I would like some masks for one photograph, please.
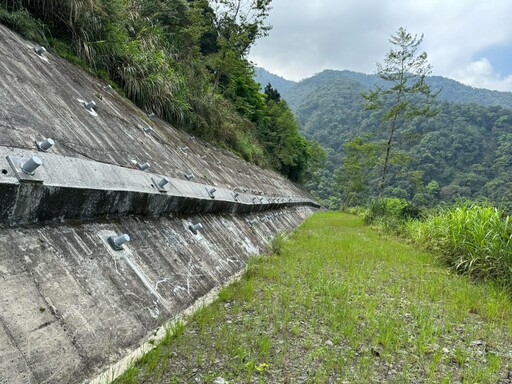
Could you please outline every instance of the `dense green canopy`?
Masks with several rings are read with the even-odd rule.
[[[431,118],[414,120],[396,138],[397,151],[392,160],[392,175],[385,191],[385,196],[404,198],[422,205],[431,205],[442,201],[450,202],[459,198],[489,199],[512,213],[512,109],[500,106],[488,106],[489,102],[509,106],[510,93],[498,92],[470,88],[443,78],[426,78],[429,83],[441,90],[435,108],[439,113]],[[325,71],[292,87],[285,96],[300,123],[302,132],[306,138],[317,140],[328,152],[328,168],[317,173],[317,181],[307,183],[322,200],[333,207],[348,204],[360,204],[368,200],[377,188],[385,135],[379,127],[381,123],[377,112],[364,109],[365,100],[361,95],[376,81],[376,77],[342,71]],[[481,103],[467,103],[471,100]]]

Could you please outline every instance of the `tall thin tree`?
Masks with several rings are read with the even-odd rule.
[[[433,117],[438,113],[431,107],[438,93],[431,90],[425,80],[427,76],[431,74],[432,66],[427,62],[427,52],[416,53],[423,40],[423,34],[419,37],[410,33],[402,26],[389,40],[392,46],[386,55],[383,64],[377,63],[377,74],[387,84],[382,86],[377,85],[367,93],[363,95],[366,100],[365,109],[374,110],[382,110],[382,124],[388,132],[383,167],[378,188],[378,196],[381,197],[384,191],[389,167],[392,149],[395,143],[397,133],[404,128],[407,123],[418,117]]]

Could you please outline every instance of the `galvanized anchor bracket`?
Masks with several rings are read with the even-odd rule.
[[[203,228],[202,224],[200,223],[195,223],[197,224],[193,224],[189,225],[189,229],[196,235],[197,235],[199,230]]]
[[[7,156],[7,160],[12,168],[17,178],[21,181],[44,182],[41,172],[36,172],[36,169],[42,164],[42,160],[38,157],[34,155],[31,159],[27,158],[15,156]]]
[[[214,187],[205,187],[205,189],[207,192],[210,198],[213,199],[215,198],[215,194],[216,190]]]
[[[122,234],[124,235],[116,236],[111,236],[107,239],[114,250],[120,250],[124,249],[122,245],[131,240],[128,234]]]
[[[51,138],[46,138],[45,140],[41,141],[36,141],[36,145],[39,151],[46,152],[55,144],[54,140]]]
[[[42,56],[46,51],[45,47],[41,46],[38,46],[33,48],[35,52],[36,53],[40,56]]]
[[[159,180],[153,177],[151,179],[153,183],[153,185],[160,191],[158,192],[167,193],[167,191],[165,187],[165,185],[169,183],[169,180],[166,178],[165,177],[160,179]]]
[[[139,169],[143,171],[149,169],[150,167],[150,163],[148,162],[144,162],[146,163],[138,163],[136,164]]]

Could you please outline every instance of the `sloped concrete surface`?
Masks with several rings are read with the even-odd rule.
[[[257,168],[230,153],[175,129],[162,121],[149,119],[145,113],[112,90],[106,91],[100,81],[49,52],[40,57],[33,50],[34,44],[0,25],[0,227],[0,384],[79,383],[86,382],[135,349],[152,335],[155,329],[193,304],[196,300],[244,269],[249,257],[265,250],[269,239],[280,232],[292,230],[319,206],[305,190],[270,171]],[[18,165],[33,155],[39,156],[44,161],[32,177],[19,173]],[[109,237],[125,233],[132,239],[119,250],[113,250],[108,241]],[[36,142],[48,137],[55,139],[55,145],[46,153],[37,152]],[[164,192],[151,185],[151,180],[166,176],[171,181]],[[98,107],[89,112],[82,103],[93,99]],[[203,228],[196,234],[190,232],[189,225],[201,222]],[[136,163],[151,163],[149,171],[138,170]],[[215,199],[210,197],[205,188],[217,188]],[[191,182],[184,175],[195,175]]]
[[[17,148],[36,150],[36,142],[48,137],[55,139],[55,145],[48,152],[73,157],[84,158],[135,169],[135,162],[151,164],[151,172],[185,180],[185,174],[194,173],[196,182],[222,186],[229,189],[245,188],[270,194],[283,194],[283,188],[292,190],[291,195],[304,194],[304,191],[290,183],[283,184],[284,179],[272,172],[263,170],[240,159],[228,151],[206,143],[184,132],[174,129],[161,120],[148,118],[145,113],[112,90],[105,91],[101,82],[62,59],[50,53],[40,57],[33,50],[34,45],[0,25],[0,48],[2,55],[0,62],[0,129],[1,145]],[[97,105],[94,115],[87,111],[81,102],[93,99]],[[147,135],[143,129],[150,126],[154,129]],[[185,147],[189,147],[185,153],[181,150]]]
[[[68,223],[0,229],[0,383],[75,383],[97,374],[107,365],[129,353],[157,327],[189,306],[198,298],[244,268],[249,257],[265,249],[267,239],[279,230],[290,230],[311,213],[311,208],[289,208],[270,218],[260,212],[255,224],[249,225],[244,218],[234,215],[204,215],[181,218],[142,219],[135,217],[121,219],[115,222]],[[127,232],[132,240],[120,251],[114,251],[108,244],[107,237]],[[202,222],[203,228],[195,236],[188,228],[190,223]]]

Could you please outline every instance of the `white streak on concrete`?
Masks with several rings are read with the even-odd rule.
[[[116,259],[123,258],[127,264],[138,277],[143,284],[149,291],[152,294],[157,298],[159,302],[165,305],[165,303],[163,299],[157,291],[153,287],[145,275],[137,265],[131,258],[132,255],[127,245],[124,245],[124,249],[116,251],[113,250],[108,240],[109,236],[115,236],[116,234],[114,231],[103,230],[98,233],[101,239],[113,257],[115,264],[116,272],[120,274],[117,268],[117,264]]]
[[[156,281],[158,282],[156,283],[154,288],[156,292],[158,289],[158,285],[160,284],[168,281],[168,278],[164,278],[163,280]]]
[[[225,287],[240,279],[240,278],[246,270],[243,270],[230,278],[225,283],[218,285],[207,294],[197,300],[189,307],[184,311],[179,314],[172,320],[168,322],[165,326],[158,329],[156,336],[152,337],[140,347],[118,362],[112,365],[101,374],[89,382],[89,384],[106,384],[110,383],[120,376],[145,354],[147,353],[157,346],[159,341],[163,340],[166,336],[166,329],[172,329],[172,325],[178,322],[187,322],[188,318],[201,307],[209,305],[217,298],[220,291]]]
[[[144,274],[135,263],[129,256],[127,251],[123,250],[123,257],[127,263],[133,271],[139,278],[146,288],[156,297],[157,297],[160,302],[163,302],[163,300],[159,293],[154,289]]]

